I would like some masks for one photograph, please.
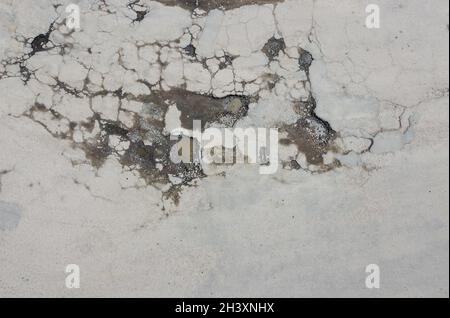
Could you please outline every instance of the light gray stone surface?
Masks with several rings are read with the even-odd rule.
[[[83,296],[182,297],[449,297],[449,191],[448,2],[412,0],[372,1],[380,7],[380,29],[366,28],[366,1],[309,0],[261,1],[199,1],[199,9],[188,1],[72,0],[80,9],[80,29],[70,30],[66,24],[68,0],[0,0],[0,225],[0,297],[79,297]],[[168,132],[177,127],[189,128],[192,119],[200,119],[213,127],[277,127],[288,144],[280,143],[278,172],[262,176],[255,164],[181,168],[169,162]],[[81,272],[80,289],[65,288],[66,265],[78,264]],[[380,266],[381,288],[368,290],[365,284],[367,264]]]

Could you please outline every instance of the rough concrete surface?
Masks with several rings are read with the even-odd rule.
[[[449,282],[449,9],[447,0],[356,0],[196,0],[71,0],[0,0],[0,297],[449,297]],[[250,129],[278,129],[278,139],[253,156],[245,152],[248,135],[231,144],[214,144],[211,148],[217,162],[205,164],[194,161],[204,143],[195,134],[195,120],[201,120],[200,130],[225,132]],[[368,288],[366,268],[371,263],[379,267],[379,288]],[[80,270],[80,286],[67,285],[68,264],[76,264]],[[370,3],[379,7],[379,26],[373,27],[377,11],[366,10]],[[265,174],[260,171],[274,164],[278,171]],[[182,161],[173,161],[173,155],[181,155]]]

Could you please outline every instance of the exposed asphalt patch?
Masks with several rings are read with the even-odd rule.
[[[277,39],[273,36],[264,46],[262,50],[262,51],[271,61],[277,57],[279,56],[280,51],[284,51],[286,49],[286,45],[283,38]]]

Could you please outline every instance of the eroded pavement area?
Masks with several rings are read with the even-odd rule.
[[[22,1],[0,0],[0,296],[204,296],[300,297],[305,296],[448,296],[448,25],[448,2],[379,1],[380,28],[367,28],[366,1],[264,0],[194,1],[180,0]],[[199,142],[191,135],[170,136],[173,129],[194,130],[194,120],[201,120],[201,129],[278,129],[277,173],[262,175],[258,171],[267,161],[202,165],[195,161],[174,162],[170,154],[175,144],[182,144],[193,152]],[[370,289],[364,285],[367,264],[378,264],[382,274],[382,288]],[[81,271],[81,288],[69,289],[64,284],[66,265],[77,264]],[[219,153],[236,158],[240,150],[233,144]]]

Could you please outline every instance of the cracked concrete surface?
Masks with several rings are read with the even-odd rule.
[[[134,0],[71,1],[80,7],[80,30],[71,30],[66,26],[68,0],[30,1],[0,0],[0,296],[185,296],[249,296],[253,297],[352,296],[363,297],[448,296],[448,2],[380,1],[381,29],[365,28],[365,1],[263,0],[198,1]],[[169,149],[177,142],[196,148],[195,138],[183,135],[178,141],[170,140],[169,130],[180,127],[190,130],[194,119],[202,120],[202,128],[279,128],[279,171],[274,175],[260,175],[256,165],[241,164],[201,166],[196,163],[172,163]],[[74,263],[80,265],[82,288],[75,290],[64,288],[64,266]],[[382,286],[378,291],[365,288],[365,266],[374,263],[380,265]]]

